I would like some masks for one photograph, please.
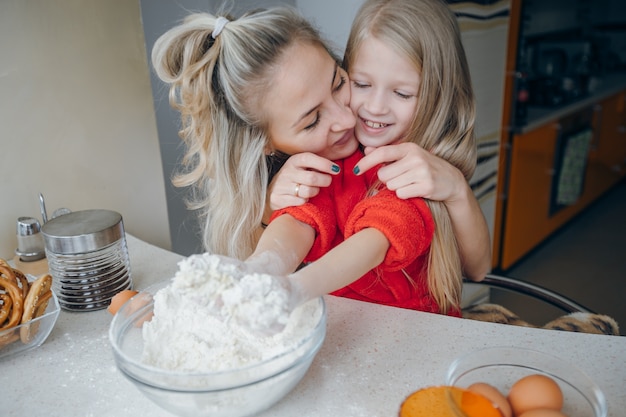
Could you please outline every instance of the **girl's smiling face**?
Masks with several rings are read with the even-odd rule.
[[[277,71],[264,103],[269,136],[272,148],[290,155],[303,152],[311,152],[331,160],[343,159],[356,151],[358,144],[354,136],[355,118],[350,108],[350,90],[347,74],[335,61],[325,49],[319,46],[299,43],[286,51]]]
[[[417,96],[420,84],[420,75],[414,64],[386,44],[370,35],[360,46],[350,67],[351,93],[351,99],[350,106],[357,118],[355,134],[361,144],[376,147],[401,142],[411,127],[417,108]]]

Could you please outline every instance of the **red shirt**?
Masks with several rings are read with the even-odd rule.
[[[321,189],[317,196],[301,206],[290,207],[274,212],[272,219],[286,213],[311,226],[317,232],[314,244],[304,261],[313,262],[352,235],[363,229],[372,227],[382,232],[391,243],[384,260],[380,265],[349,285],[332,293],[341,296],[376,303],[422,311],[440,313],[439,307],[428,291],[426,264],[435,226],[430,210],[423,199],[415,198],[404,200],[398,198],[395,193],[383,187],[372,197],[365,196],[371,185],[377,180],[376,169],[372,169],[360,176],[353,175],[353,168],[364,155],[359,151],[345,159],[336,162],[341,168],[340,174],[334,176],[330,186]],[[451,311],[451,315],[460,316],[459,311]]]

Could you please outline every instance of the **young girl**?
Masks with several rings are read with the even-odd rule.
[[[289,276],[304,293],[315,295],[333,291],[338,295],[400,307],[458,315],[462,282],[461,263],[450,219],[442,203],[420,199],[401,200],[377,180],[375,169],[359,177],[358,161],[364,156],[360,150],[336,164],[342,169],[330,186],[302,206],[287,208],[275,212],[251,260],[255,261],[269,253],[280,259],[298,259],[304,250],[311,249],[304,261],[312,263]],[[348,42],[344,63],[352,83],[351,107],[357,118],[355,133],[361,145],[374,147],[411,141],[452,163],[469,179],[475,167],[476,149],[473,131],[474,105],[470,76],[455,17],[441,0],[369,0],[361,7],[354,22]]]

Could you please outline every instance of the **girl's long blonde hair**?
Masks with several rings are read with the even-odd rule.
[[[472,175],[476,166],[477,156],[474,132],[475,112],[474,98],[469,69],[456,18],[442,0],[367,0],[357,14],[347,43],[344,65],[348,71],[363,40],[369,37],[374,37],[390,46],[413,63],[421,76],[416,114],[405,139],[446,160],[459,169],[468,181]],[[462,288],[462,272],[461,261],[450,217],[443,202],[427,201],[436,225],[428,262],[428,284],[430,292],[444,313],[453,308],[459,308]]]
[[[253,12],[227,23],[219,35],[212,37],[218,19],[211,14],[201,13],[189,15],[182,23],[163,34],[155,43],[152,53],[152,62],[158,77],[170,86],[170,104],[181,113],[182,126],[179,133],[186,146],[182,169],[172,180],[176,186],[191,186],[194,193],[188,204],[191,208],[199,209],[204,222],[203,241],[206,250],[241,259],[246,258],[255,248],[265,206],[269,173],[266,155],[271,146],[267,133],[267,122],[264,118],[263,102],[284,54],[292,46],[300,44],[320,45],[328,50],[315,29],[295,11],[289,8],[274,8],[269,10]]]

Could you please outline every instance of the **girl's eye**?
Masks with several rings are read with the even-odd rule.
[[[304,130],[308,131],[314,128],[319,124],[320,120],[320,115],[319,110],[316,114],[315,120],[310,124],[304,127]]]
[[[408,100],[409,99],[413,97],[413,95],[409,94],[405,94],[400,92],[396,92],[396,95],[402,99]]]
[[[369,86],[368,84],[356,81],[353,81],[353,84],[355,88],[367,88]]]

